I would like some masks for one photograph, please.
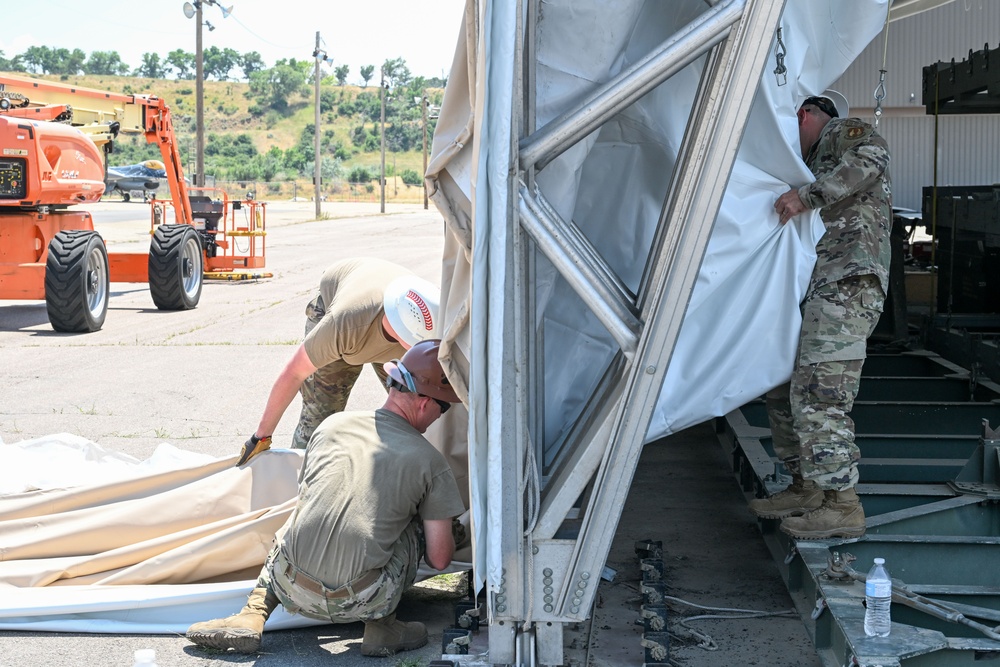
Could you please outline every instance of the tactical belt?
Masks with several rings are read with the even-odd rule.
[[[338,599],[352,597],[372,585],[379,578],[381,571],[377,569],[373,569],[366,572],[340,587],[335,589],[330,589],[321,582],[296,569],[286,558],[281,558],[286,561],[285,575],[295,586],[330,599]]]

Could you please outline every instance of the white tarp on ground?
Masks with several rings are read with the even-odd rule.
[[[883,28],[888,0],[788,0],[781,22],[788,84],[778,86],[774,43],[647,436],[648,441],[729,411],[788,379],[800,324],[798,305],[807,284],[823,227],[815,211],[781,227],[772,206],[779,193],[813,179],[800,156],[795,111],[805,97],[824,91]],[[446,320],[444,359],[453,380],[470,397],[470,464],[476,545],[487,545],[476,554],[477,583],[500,580],[499,531],[503,520],[488,499],[500,497],[501,413],[490,393],[503,390],[490,380],[500,377],[505,314],[519,305],[506,302],[502,288],[509,241],[508,215],[516,194],[509,191],[512,138],[518,135],[509,92],[516,89],[516,3],[476,3],[470,0],[464,40],[460,40],[435,136],[427,182],[449,228],[442,285]],[[704,64],[704,57],[677,74],[537,173],[538,187],[562,218],[573,220],[630,288],[637,289]],[[534,94],[536,128],[559,116],[588,93],[640,59],[713,4],[699,0],[545,0],[539,12]],[[544,336],[544,433],[531,436],[545,448],[573,423],[616,351],[615,342],[540,253],[534,286],[539,324],[535,335]]]
[[[241,469],[233,466],[237,457],[216,458],[185,451],[164,443],[145,461],[108,451],[76,435],[57,435],[0,447],[3,476],[0,482],[0,629],[109,633],[183,633],[192,622],[231,615],[243,607],[277,532],[295,507],[298,475],[303,457],[302,450],[275,449],[262,453]],[[277,610],[268,621],[268,630],[315,625],[319,622]],[[455,562],[449,572],[469,569],[469,563]],[[439,573],[422,567],[420,578]]]

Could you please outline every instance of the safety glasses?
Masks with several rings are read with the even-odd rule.
[[[406,368],[400,360],[393,360],[404,381],[406,389],[410,392],[424,397],[431,398],[439,407],[442,415],[450,409],[452,403],[428,396],[417,391],[415,380],[410,372]]]

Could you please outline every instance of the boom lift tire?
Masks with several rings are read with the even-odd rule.
[[[162,310],[186,310],[195,308],[199,302],[202,289],[204,259],[202,245],[199,235],[192,226],[185,224],[173,224],[171,225],[159,225],[154,232],[149,252],[148,271],[149,288],[155,305]]]
[[[54,330],[69,333],[88,333],[101,329],[107,314],[110,286],[108,256],[104,241],[97,232],[86,230],[59,231],[49,243],[44,282],[46,304],[49,320]]]

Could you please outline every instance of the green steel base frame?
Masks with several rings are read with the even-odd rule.
[[[907,667],[977,665],[1000,658],[1000,437],[989,425],[1000,425],[1000,388],[929,352],[869,356],[853,415],[861,453],[859,490],[867,518],[866,536],[857,540],[795,541],[778,530],[779,520],[761,520],[760,528],[824,666]],[[748,498],[772,494],[791,481],[773,454],[764,401],[754,401],[716,421],[721,444],[731,456],[733,470]],[[891,634],[884,639],[864,635],[864,577],[874,557],[883,557],[894,581]]]

